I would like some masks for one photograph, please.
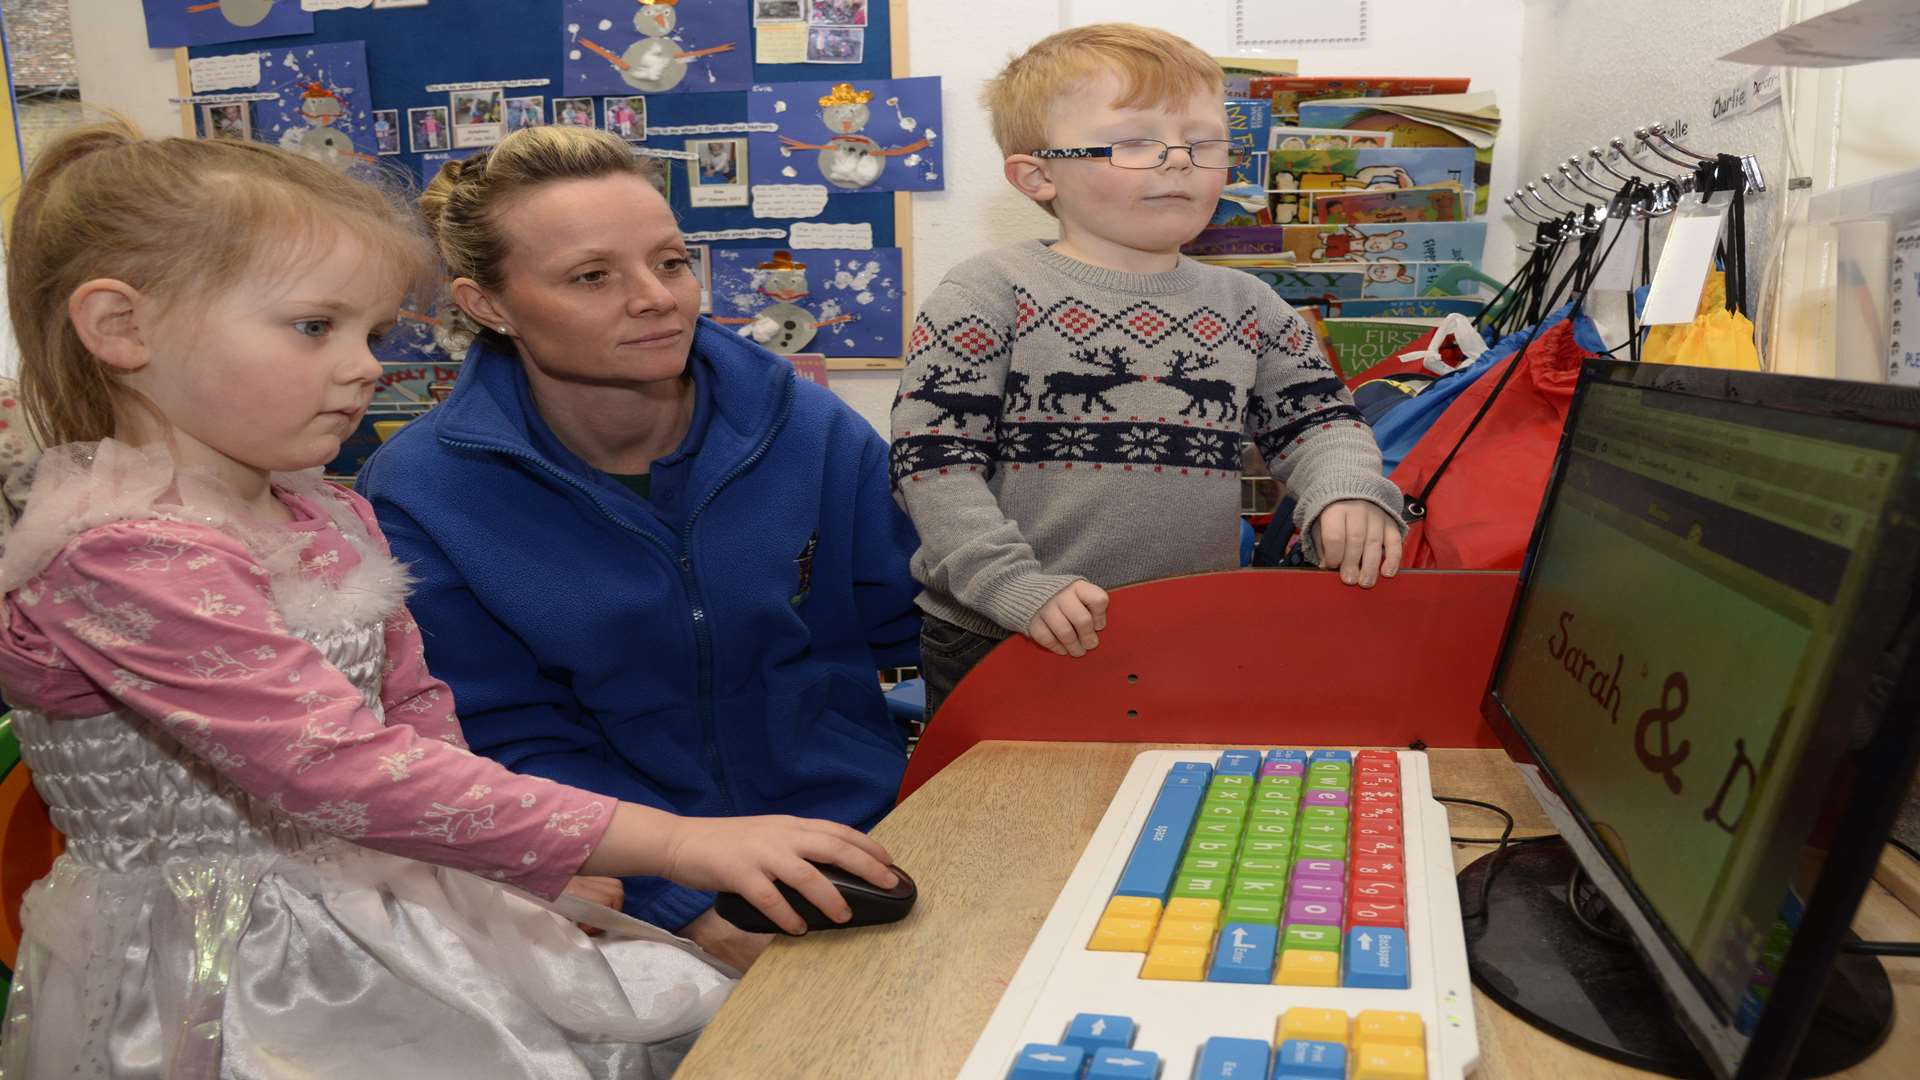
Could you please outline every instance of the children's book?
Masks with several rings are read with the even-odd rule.
[[[1465,262],[1478,266],[1484,251],[1486,224],[1482,222],[1447,222],[1394,225],[1289,225],[1248,228],[1205,229],[1182,250],[1192,256],[1290,255],[1295,263],[1360,262]]]
[[[1311,196],[1309,222],[1316,224],[1391,224],[1415,222],[1445,222],[1462,221],[1467,218],[1467,201],[1456,184],[1379,191],[1315,193]]]
[[[1330,302],[1376,298],[1412,299],[1428,291],[1451,271],[1467,264],[1453,263],[1377,263],[1291,267],[1243,267],[1241,272],[1250,273],[1295,307],[1327,306]]]
[[[1268,76],[1250,79],[1248,96],[1266,98],[1272,102],[1275,116],[1290,119],[1297,116],[1301,104],[1319,99],[1465,93],[1469,85],[1469,78],[1332,77]],[[1309,126],[1341,126],[1313,124]]]
[[[1234,99],[1225,102],[1230,140],[1250,150],[1249,160],[1230,173],[1229,183],[1263,183],[1265,174],[1265,155],[1268,145],[1271,122],[1271,105],[1264,100]]]
[[[1392,147],[1392,132],[1357,129],[1338,129],[1275,125],[1269,128],[1268,149],[1383,149]]]
[[[1450,314],[1457,314],[1470,318],[1477,318],[1485,308],[1487,297],[1451,296],[1420,296],[1422,297],[1338,300],[1331,304],[1326,314],[1330,317],[1408,319],[1438,319]]]
[[[1439,325],[1440,319],[1402,319],[1330,317],[1323,319],[1324,340],[1332,354],[1335,366],[1343,379],[1348,379],[1403,350]]]
[[[1301,123],[1322,126],[1340,126],[1392,133],[1395,148],[1426,148],[1471,149],[1474,159],[1475,214],[1487,213],[1493,147],[1499,126],[1499,111],[1490,92],[1427,98],[1386,98],[1320,102],[1303,106]],[[1432,110],[1408,103],[1430,101],[1451,103],[1445,109]]]
[[[1223,70],[1225,93],[1228,98],[1247,98],[1251,96],[1250,85],[1252,79],[1279,76],[1289,76],[1297,74],[1299,61],[1288,59],[1269,59],[1242,57],[1214,57]]]
[[[1470,148],[1395,148],[1387,149],[1304,150],[1269,151],[1269,189],[1272,193],[1274,221],[1280,224],[1308,223],[1311,209],[1310,200],[1302,197],[1303,192],[1345,192],[1456,185],[1463,187],[1474,182],[1475,168],[1474,151]]]

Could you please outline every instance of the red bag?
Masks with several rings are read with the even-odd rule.
[[[1440,479],[1425,499],[1425,516],[1414,522],[1406,539],[1403,566],[1452,569],[1520,569],[1548,480],[1583,361],[1593,356],[1574,339],[1576,317],[1556,323],[1515,357],[1496,364],[1457,397],[1389,477],[1409,496],[1419,496],[1451,453]],[[1477,424],[1473,422],[1510,367],[1519,363]]]

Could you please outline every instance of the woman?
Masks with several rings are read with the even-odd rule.
[[[697,317],[700,287],[672,213],[625,142],[593,129],[542,125],[512,133],[491,149],[443,167],[419,202],[449,269],[453,300],[483,331],[449,400],[397,434],[366,463],[359,480],[397,554],[419,580],[408,604],[424,630],[429,668],[450,684],[471,746],[518,770],[693,816],[791,812],[870,828],[890,807],[905,764],[904,732],[886,713],[875,668],[915,662],[918,625],[907,562],[918,540],[889,494],[886,445],[866,422],[823,388],[795,378],[791,363]],[[657,878],[587,885],[631,914],[691,938],[742,969],[768,940],[740,932],[711,912],[712,897]]]

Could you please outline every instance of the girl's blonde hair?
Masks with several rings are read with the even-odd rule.
[[[1124,23],[1104,23],[1065,30],[1045,38],[1014,59],[984,87],[981,99],[991,115],[992,130],[1004,157],[1025,154],[1047,146],[1046,115],[1055,101],[1104,71],[1114,73],[1120,84],[1120,96],[1111,106],[1124,109],[1167,105],[1195,92],[1222,93],[1223,74],[1218,62],[1198,47],[1170,32]]]
[[[488,291],[497,291],[503,284],[508,242],[500,221],[507,206],[549,183],[627,175],[650,181],[658,178],[652,160],[635,155],[630,144],[610,132],[568,125],[542,125],[515,130],[495,145],[465,159],[444,163],[418,199],[419,210],[452,278],[469,278]],[[497,346],[506,344],[490,327],[473,326]]]
[[[146,139],[124,120],[70,129],[50,142],[32,165],[12,220],[7,252],[7,302],[21,352],[20,393],[32,430],[44,445],[101,439],[113,434],[116,402],[126,391],[84,347],[69,318],[68,301],[80,284],[98,278],[116,279],[183,311],[271,265],[293,267],[345,227],[409,285],[418,282],[431,264],[431,251],[403,201],[321,164],[273,147],[237,140]]]

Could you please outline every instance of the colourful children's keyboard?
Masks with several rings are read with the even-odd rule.
[[[962,1070],[962,1080],[1448,1080],[1469,1072],[1479,1052],[1445,811],[1432,798],[1425,754],[1382,750],[1229,750],[1220,752],[1158,751],[1139,754]]]

